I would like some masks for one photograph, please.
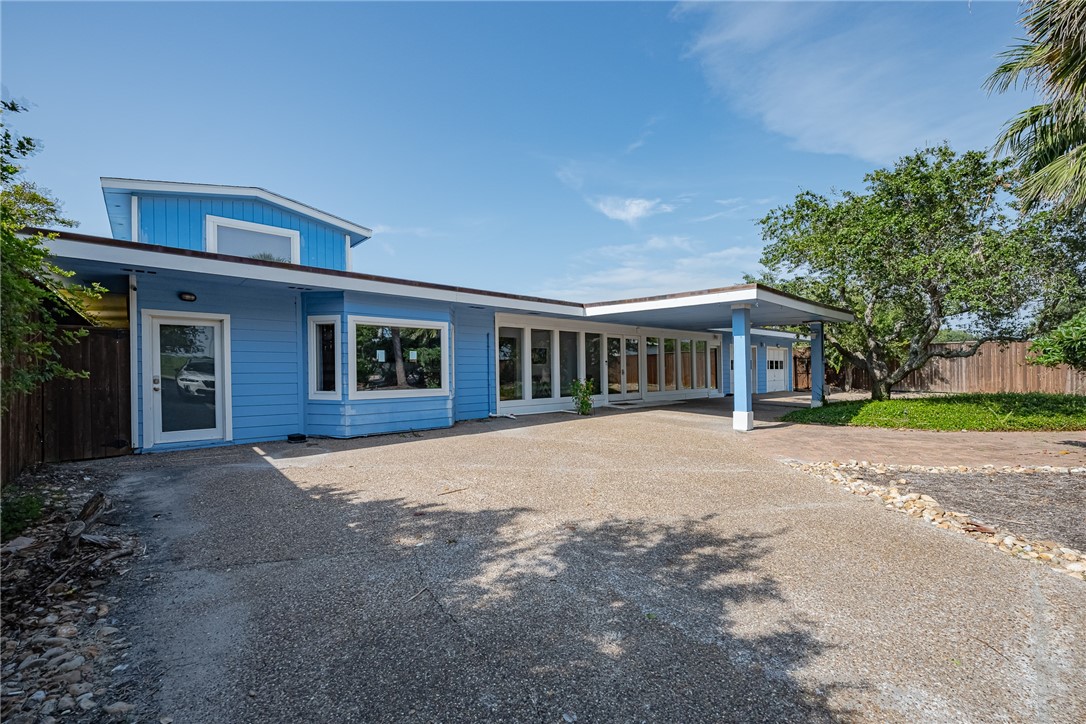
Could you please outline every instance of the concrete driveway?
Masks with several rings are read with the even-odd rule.
[[[124,578],[120,615],[162,714],[176,722],[307,721],[881,721],[1081,721],[1086,719],[1086,585],[1046,569],[992,551],[970,539],[928,526],[784,467],[710,407],[694,404],[577,417],[561,414],[463,424],[451,430],[304,445],[273,444],[102,462],[123,475],[115,491],[148,544],[149,555]]]

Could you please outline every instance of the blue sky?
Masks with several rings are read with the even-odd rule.
[[[109,235],[97,177],[113,176],[261,186],[371,227],[376,236],[356,250],[355,268],[372,273],[588,301],[732,284],[757,269],[761,243],[757,218],[801,191],[857,188],[864,173],[922,146],[948,140],[959,150],[989,147],[1000,125],[1030,100],[1020,95],[988,96],[981,87],[999,52],[1020,35],[1017,3],[950,1],[921,3],[727,3],[703,5],[600,3],[337,3],[2,3],[2,78],[5,96],[25,100],[32,108],[13,124],[46,146],[29,164],[29,177],[54,191],[84,233]]]

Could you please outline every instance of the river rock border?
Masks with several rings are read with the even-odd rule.
[[[880,500],[885,507],[926,521],[942,529],[958,531],[1006,554],[1042,563],[1063,574],[1086,581],[1086,553],[1049,540],[1040,541],[1023,538],[980,522],[963,513],[944,510],[933,497],[917,493],[903,494],[897,487],[874,484],[864,479],[865,474],[890,475],[906,473],[978,473],[992,475],[1003,473],[1051,473],[1081,475],[1086,485],[1086,468],[1005,466],[999,467],[989,465],[979,468],[963,466],[934,467],[930,466],[875,464],[857,460],[810,463],[785,459],[787,465],[842,487],[854,494]],[[895,481],[899,486],[908,482],[903,478]]]

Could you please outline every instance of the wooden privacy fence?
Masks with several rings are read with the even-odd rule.
[[[899,392],[916,391],[958,393],[974,392],[978,393],[999,392],[1027,393],[1032,392],[1086,395],[1086,374],[1064,366],[1052,368],[1027,364],[1028,341],[1003,344],[990,342],[983,344],[974,356],[959,358],[933,358],[920,369],[909,374],[892,389]],[[850,374],[852,389],[870,389],[870,381],[865,370],[849,369],[840,373],[827,372],[827,382],[842,388],[845,374]],[[958,349],[967,343],[946,343],[935,347]]]
[[[2,418],[0,468],[1,482],[7,483],[28,467],[38,463],[89,459],[122,455],[130,452],[130,377],[129,342],[127,329],[87,328],[88,334],[76,343],[58,348],[62,364],[70,369],[89,371],[87,379],[54,379],[30,394],[17,396]]]

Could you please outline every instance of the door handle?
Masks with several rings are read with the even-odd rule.
[[[158,386],[153,386],[153,391],[157,392],[160,391],[161,388]]]

